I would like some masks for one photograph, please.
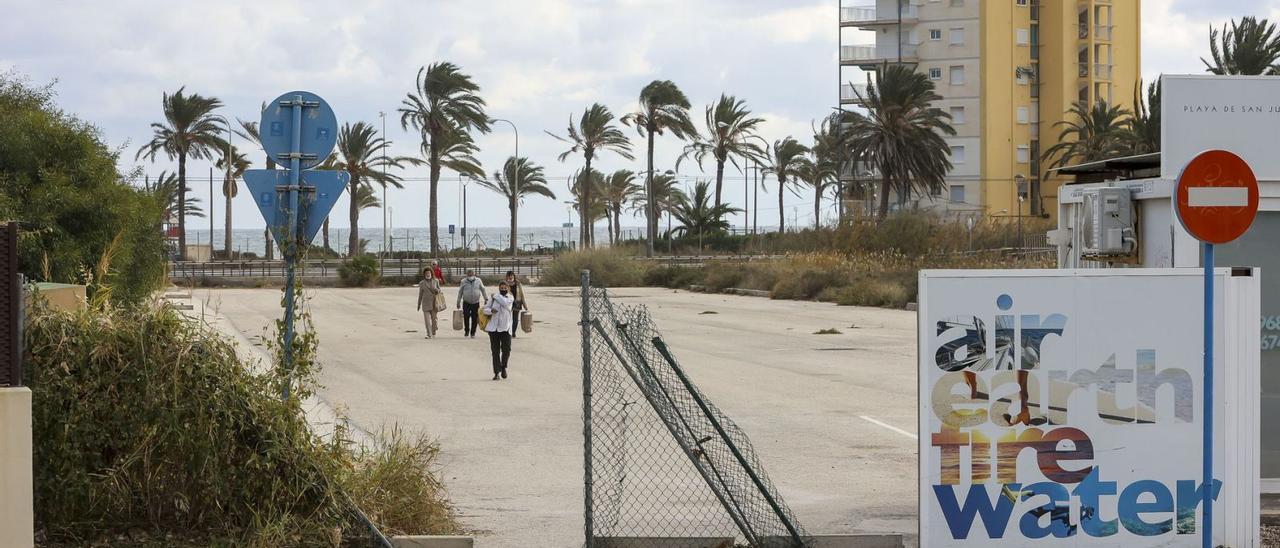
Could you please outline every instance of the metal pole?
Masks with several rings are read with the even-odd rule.
[[[1213,417],[1214,381],[1213,377],[1214,329],[1214,244],[1205,241],[1203,245],[1204,263],[1204,350],[1203,437],[1202,449],[1203,453],[1202,486],[1203,526],[1202,547],[1210,548],[1214,546],[1212,533],[1213,529],[1213,437],[1214,421]]]
[[[383,162],[382,168],[384,179],[382,186],[382,214],[383,220],[382,243],[379,262],[379,272],[383,272],[383,266],[388,247],[388,227],[387,214],[388,204],[386,196],[386,192],[387,186],[385,182],[386,170],[386,162]],[[387,138],[385,120],[385,111],[378,112],[382,122],[382,136],[385,143]]]
[[[460,179],[462,186],[462,210],[463,216],[462,237],[465,250],[469,251],[470,245],[468,240],[467,227],[467,185],[465,179]]]
[[[512,182],[512,198],[513,202],[518,201],[520,196],[519,191],[519,179],[520,175],[519,166],[519,143],[518,130],[515,124],[509,120],[503,119],[494,119],[495,122],[504,122],[512,126],[515,139],[515,157],[516,161],[514,174]],[[513,258],[517,256],[518,252],[518,248],[514,226],[511,237],[512,253]],[[512,211],[512,215],[515,215],[515,209],[518,204],[513,203]]]
[[[214,204],[215,198],[213,192],[213,168],[211,165],[209,173],[209,191],[210,195],[209,206],[207,215],[209,219],[210,238],[209,242],[210,248],[210,253],[209,260],[212,261],[214,257],[214,247],[212,243],[213,239],[214,219],[213,202]]]
[[[593,483],[592,426],[592,365],[590,345],[590,271],[584,269],[581,273],[580,304],[580,323],[582,360],[583,396],[584,475],[584,506],[585,544],[586,548],[594,548]]]
[[[291,104],[293,117],[290,156],[290,170],[288,192],[288,209],[285,228],[286,242],[283,250],[286,264],[285,305],[285,335],[283,343],[285,376],[283,391],[283,399],[288,400],[290,391],[293,365],[294,316],[295,304],[294,292],[297,249],[297,226],[299,197],[298,186],[300,182],[301,160],[301,127],[304,104],[301,96],[296,96]]]
[[[760,172],[759,161],[755,162],[755,168],[753,180],[753,212],[752,233],[753,235],[757,233],[758,225],[758,196]]]

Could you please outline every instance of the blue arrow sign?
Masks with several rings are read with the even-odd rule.
[[[269,156],[287,169],[289,165],[288,156],[291,150],[293,118],[292,108],[287,105],[300,97],[304,104],[300,145],[302,169],[309,169],[324,161],[336,144],[338,129],[336,117],[331,107],[316,94],[304,91],[293,91],[281,95],[263,110],[259,128],[262,147]]]
[[[310,244],[322,228],[323,223],[350,180],[350,174],[345,171],[306,171],[302,172],[303,189],[300,202],[301,216],[299,222],[300,242]]]

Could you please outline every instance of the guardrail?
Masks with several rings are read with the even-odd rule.
[[[251,260],[247,261],[169,262],[169,276],[171,280],[186,280],[194,278],[228,278],[255,279],[284,278],[285,262],[277,260]],[[469,268],[482,277],[500,277],[510,270],[524,278],[541,276],[543,264],[549,260],[549,255],[513,258],[477,257],[473,258],[436,258],[447,280],[461,279]],[[418,277],[424,268],[430,266],[431,259],[386,259],[380,262],[382,277]],[[298,267],[300,275],[308,277],[337,278],[339,268],[345,261],[337,258],[300,261]]]

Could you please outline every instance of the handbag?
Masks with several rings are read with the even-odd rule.
[[[521,312],[520,321],[520,327],[523,332],[528,333],[532,333],[533,316],[531,312],[525,310]]]
[[[438,311],[447,310],[447,305],[446,300],[442,292],[436,294],[434,299],[435,303],[435,310]]]
[[[484,307],[482,306],[478,311],[478,329],[481,331],[485,331],[488,323],[491,317],[490,315],[484,312]]]
[[[452,324],[453,330],[463,330],[464,326],[463,313],[461,309],[454,309],[452,316]]]

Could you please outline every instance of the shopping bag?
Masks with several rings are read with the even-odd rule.
[[[488,323],[491,317],[489,314],[486,314],[482,306],[478,312],[478,329],[481,331],[485,331]]]
[[[531,312],[525,310],[521,311],[520,322],[520,326],[522,331],[526,333],[530,333],[532,331],[533,319]]]
[[[452,324],[453,330],[463,330],[464,328],[463,311],[460,309],[454,309],[452,316]]]
[[[447,305],[446,300],[442,292],[435,295],[435,311],[442,311],[447,309]]]

